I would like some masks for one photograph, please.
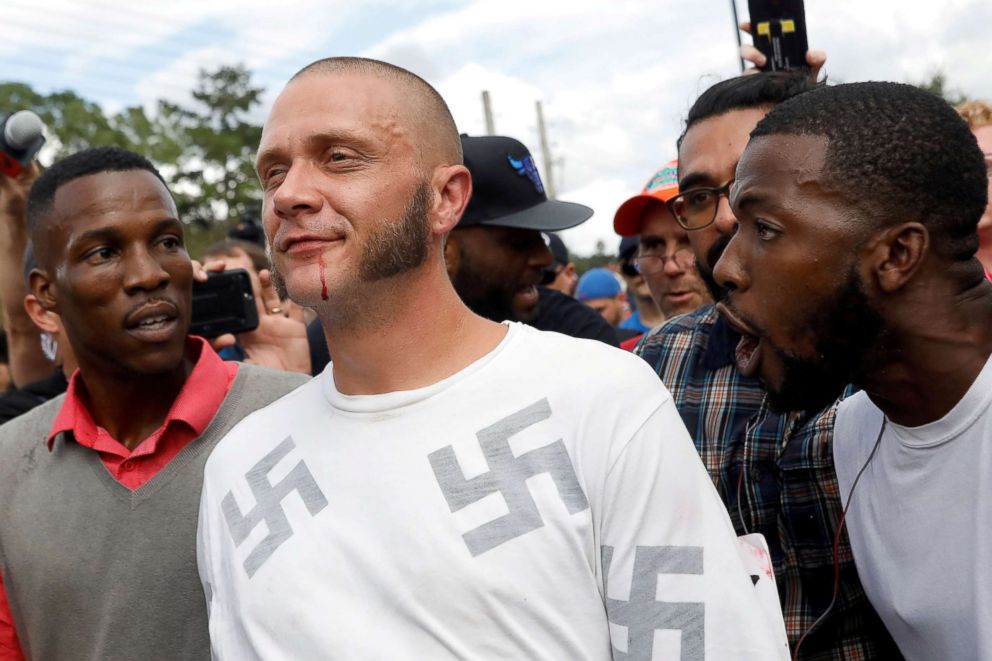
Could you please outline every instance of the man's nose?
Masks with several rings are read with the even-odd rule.
[[[733,234],[736,230],[738,222],[732,211],[727,197],[721,195],[717,201],[717,209],[714,221],[714,225],[721,234]]]
[[[156,258],[145,248],[134,251],[126,258],[124,286],[126,291],[130,292],[137,291],[155,291],[169,282],[170,276],[168,272]]]
[[[273,207],[278,216],[289,217],[302,213],[314,212],[320,209],[323,199],[314,183],[314,175],[312,166],[306,162],[291,165],[283,180],[275,190],[272,196]]]
[[[742,259],[739,235],[734,235],[726,247],[713,269],[713,278],[719,286],[728,291],[739,291],[747,289],[749,285],[749,277]]]

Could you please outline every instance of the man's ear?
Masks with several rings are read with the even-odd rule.
[[[431,230],[439,236],[448,233],[457,225],[463,214],[470,198],[472,191],[472,182],[470,172],[462,165],[437,166],[432,177],[432,188],[435,192],[435,199],[431,219]]]
[[[458,232],[452,232],[448,234],[444,247],[444,257],[446,268],[449,278],[453,279],[458,272],[460,266],[461,254],[461,247]]]
[[[929,233],[926,227],[918,222],[906,222],[887,229],[879,233],[868,242],[866,250],[873,277],[882,291],[888,293],[898,291],[909,282],[920,267],[929,252]]]
[[[57,335],[61,330],[61,323],[58,314],[43,307],[35,294],[30,293],[25,296],[24,307],[29,317],[36,326],[43,332],[53,335]]]
[[[39,305],[46,310],[50,311],[57,312],[57,303],[55,283],[49,277],[47,273],[39,268],[34,268],[29,275],[29,294],[33,295]]]

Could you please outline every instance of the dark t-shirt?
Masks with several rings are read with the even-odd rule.
[[[25,413],[66,391],[68,384],[60,365],[52,375],[44,379],[28,384],[22,388],[12,390],[0,396],[0,425]]]
[[[538,315],[528,324],[540,330],[552,331],[579,338],[595,339],[616,347],[620,344],[615,329],[596,311],[572,298],[552,289],[539,287],[539,296]]]

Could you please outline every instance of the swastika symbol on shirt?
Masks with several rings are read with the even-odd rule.
[[[659,574],[703,574],[703,548],[687,546],[636,546],[629,602],[609,598],[607,582],[614,551],[614,547],[603,545],[601,549],[608,621],[627,628],[627,653],[613,648],[614,660],[649,661],[653,658],[654,630],[676,630],[681,632],[681,661],[703,661],[705,654],[704,640],[705,604],[689,602],[664,602],[656,600]]]
[[[498,491],[504,498],[508,513],[463,534],[463,538],[472,556],[477,556],[517,537],[542,527],[544,523],[526,483],[527,478],[546,473],[550,475],[562,500],[571,515],[588,508],[588,501],[578,481],[564,443],[560,440],[514,457],[508,440],[524,429],[551,417],[551,409],[546,398],[541,400],[479,431],[476,435],[489,468],[487,472],[467,480],[450,445],[431,453],[429,460],[439,485],[451,511],[455,512]]]
[[[329,504],[304,461],[300,460],[283,480],[273,486],[269,481],[268,475],[274,467],[296,447],[293,438],[289,436],[244,474],[257,504],[246,514],[242,514],[231,490],[223,499],[221,507],[236,546],[240,546],[256,527],[264,521],[269,533],[250,552],[243,563],[249,578],[269,559],[279,546],[293,536],[293,530],[282,507],[282,501],[291,493],[296,491],[309,513],[313,517]]]

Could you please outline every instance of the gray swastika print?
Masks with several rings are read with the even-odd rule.
[[[601,549],[608,621],[627,628],[627,653],[613,648],[613,659],[617,661],[650,661],[653,657],[654,633],[657,629],[681,631],[681,644],[680,661],[703,661],[705,657],[705,604],[693,602],[664,602],[656,600],[659,574],[680,574],[703,575],[703,547],[683,546],[636,546],[629,601],[609,599],[608,579],[614,551],[614,547],[603,545]]]
[[[276,465],[296,447],[293,438],[289,436],[244,474],[250,489],[256,500],[256,505],[246,514],[242,514],[231,490],[223,499],[221,507],[236,546],[240,546],[260,523],[265,523],[269,533],[251,551],[242,563],[250,579],[280,546],[293,536],[293,530],[282,507],[282,501],[293,492],[297,492],[310,515],[314,516],[326,507],[328,503],[304,461],[299,461],[284,479],[275,485],[270,484],[268,475]]]
[[[552,411],[546,398],[541,400],[479,431],[476,435],[489,469],[486,473],[467,479],[459,465],[453,449],[450,445],[431,453],[428,457],[438,483],[451,511],[455,512],[498,491],[504,498],[508,513],[463,534],[463,538],[470,553],[477,556],[515,538],[542,527],[544,523],[526,483],[527,479],[540,474],[549,474],[569,514],[575,514],[588,508],[588,503],[563,442],[559,440],[514,457],[508,440],[517,433],[550,417]]]

